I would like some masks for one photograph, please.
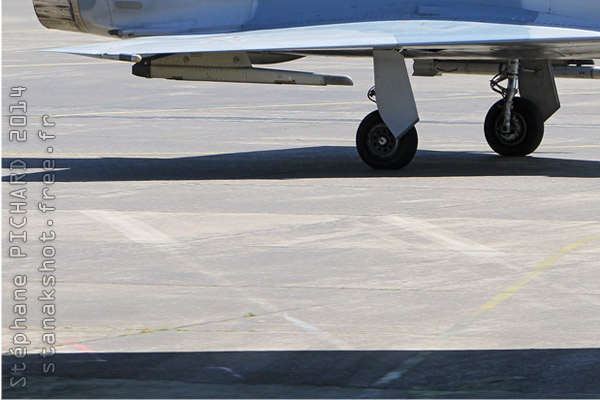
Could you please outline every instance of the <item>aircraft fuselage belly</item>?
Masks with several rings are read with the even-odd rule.
[[[178,0],[176,7],[171,0],[63,0],[72,5],[72,12],[77,15],[83,30],[96,34],[126,37],[173,34],[231,32],[239,31],[354,22],[401,20],[423,20],[468,21],[553,26],[600,30],[600,2],[596,0],[505,0],[501,2],[488,0],[326,0]],[[49,0],[34,0],[34,3],[45,4]]]

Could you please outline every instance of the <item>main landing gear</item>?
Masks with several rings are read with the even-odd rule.
[[[505,100],[501,100],[492,106],[486,117],[484,127],[485,137],[490,148],[500,155],[505,156],[525,156],[534,152],[538,147],[542,141],[544,134],[544,123],[539,112],[534,104],[527,100],[517,97],[512,100],[512,105],[508,105]],[[509,124],[506,124],[506,107],[511,109],[509,120]]]
[[[518,92],[519,60],[511,60],[504,72],[496,76],[491,82],[492,89],[502,95],[503,99],[494,104],[486,116],[484,127],[485,137],[490,147],[497,153],[503,156],[525,156],[534,152],[542,141],[544,134],[544,120],[541,113],[533,102],[516,96]],[[505,89],[499,83],[508,80],[508,84]]]
[[[495,76],[491,82],[491,88],[503,98],[491,107],[485,119],[484,128],[486,141],[495,152],[503,156],[525,156],[534,152],[542,141],[544,134],[544,124],[560,107],[551,60],[518,60],[507,61],[501,73]],[[374,51],[375,73],[377,96],[373,87],[367,96],[378,105],[378,110],[366,116],[358,128],[356,143],[359,155],[366,164],[375,169],[386,170],[403,168],[411,162],[417,152],[418,140],[415,125],[419,119],[409,79],[402,54],[392,51]],[[506,88],[500,85],[506,81]]]

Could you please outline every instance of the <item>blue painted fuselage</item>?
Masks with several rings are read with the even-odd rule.
[[[125,32],[124,36],[144,36],[156,34],[214,33],[359,22],[402,20],[428,20],[465,21],[545,26],[600,30],[600,1],[595,0],[373,0],[158,0],[116,1],[78,0],[77,7],[88,32],[104,35],[113,35],[117,32]]]

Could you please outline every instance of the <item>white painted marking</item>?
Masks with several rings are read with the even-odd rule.
[[[226,367],[205,367],[201,369],[212,370],[222,371],[225,372],[229,374],[235,378],[240,380],[244,378],[243,377],[235,372],[233,369]]]
[[[285,314],[284,317],[286,320],[303,329],[309,331],[314,332],[320,336],[323,339],[334,345],[339,349],[347,349],[351,348],[349,345],[338,339],[333,338],[330,334],[308,323],[298,319],[289,316],[289,315]]]
[[[314,326],[307,323],[298,319],[285,315],[284,318],[290,322],[306,330],[313,331],[319,331],[319,329]]]
[[[405,371],[391,371],[383,377],[378,381],[376,382],[375,386],[386,386],[390,383],[395,381],[399,379],[404,375]]]
[[[379,217],[380,221],[400,227],[415,234],[451,250],[472,256],[491,258],[495,259],[506,256],[505,253],[463,237],[441,227],[417,218],[402,216],[392,216]]]
[[[426,352],[417,354],[407,359],[396,369],[389,372],[380,379],[375,382],[374,386],[379,387],[383,387],[387,386],[391,383],[401,378],[412,369],[425,361],[427,356],[430,353]]]
[[[117,230],[134,242],[144,244],[150,244],[171,243],[174,241],[169,236],[145,223],[144,223],[121,212],[101,210],[82,210],[81,213],[97,221],[107,225]]]

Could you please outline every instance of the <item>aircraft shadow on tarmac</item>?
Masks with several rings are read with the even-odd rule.
[[[402,177],[466,177],[489,176],[540,176],[586,178],[600,178],[600,161],[571,160],[555,158],[545,158],[541,152],[535,156],[520,158],[500,157],[490,153],[431,151],[419,151],[414,161],[405,169],[394,171],[375,171],[362,164],[353,147],[313,147],[304,148],[250,152],[178,158],[60,158],[56,154],[56,179],[63,182],[197,180],[291,179],[319,178]],[[45,159],[39,158],[23,158],[28,169],[41,168]],[[41,181],[43,173],[28,173],[27,181]],[[7,169],[15,158],[4,158],[2,167]]]
[[[45,360],[38,355],[29,355],[23,359],[3,355],[3,398],[391,398],[600,398],[600,349],[584,349],[429,351],[254,351],[232,352],[97,353],[58,354]],[[57,372],[51,376],[41,376],[42,362],[53,362]],[[27,373],[18,375],[10,371],[14,364],[21,365],[22,361],[28,365]],[[25,388],[10,388],[11,377],[14,383],[25,376],[28,383]]]

